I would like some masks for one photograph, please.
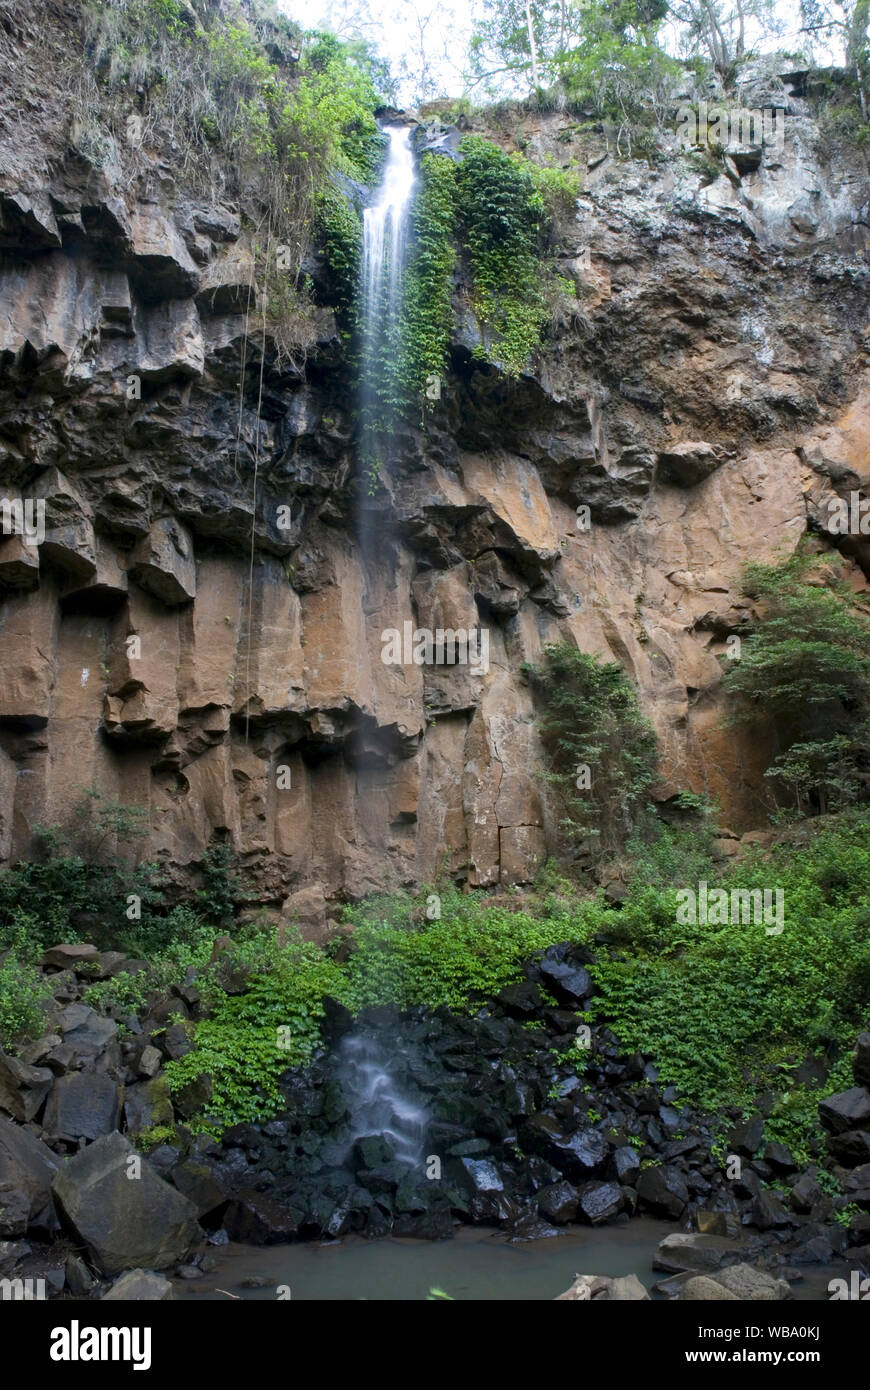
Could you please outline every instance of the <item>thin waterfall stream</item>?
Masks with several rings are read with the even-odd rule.
[[[422,1163],[427,1117],[425,1108],[413,1100],[398,1080],[383,1042],[368,1034],[355,1032],[343,1038],[339,1052],[341,1061],[340,1081],[348,1103],[350,1145],[369,1138],[381,1150],[384,1160],[415,1167]]]
[[[387,386],[401,351],[401,313],[409,212],[416,176],[410,126],[387,126],[384,131],[389,143],[382,179],[371,205],[364,210],[361,274],[361,362],[360,366],[361,444],[361,472],[367,477],[364,486],[370,489],[388,450],[394,422]],[[365,543],[365,507],[360,507],[360,542]]]

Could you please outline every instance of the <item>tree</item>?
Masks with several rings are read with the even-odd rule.
[[[648,789],[656,778],[659,756],[657,739],[651,724],[640,711],[636,690],[619,663],[608,663],[565,642],[547,645],[543,669],[527,667],[542,710],[540,725],[551,768],[548,779],[556,790],[564,812],[563,829],[587,853],[595,844],[601,852],[618,851],[635,828],[646,806]]]
[[[745,591],[758,601],[761,613],[743,642],[741,656],[724,677],[724,685],[736,702],[729,719],[732,724],[758,723],[769,726],[781,750],[765,773],[788,789],[799,809],[825,810],[833,802],[840,804],[863,797],[868,780],[865,736],[870,715],[870,615],[857,604],[854,595],[840,582],[823,583],[810,572],[811,558],[799,556],[778,567],[749,565],[744,582]]]
[[[672,17],[683,29],[684,46],[689,54],[697,51],[699,47],[705,51],[715,71],[725,83],[729,81],[735,68],[747,54],[747,28],[754,23],[764,32],[776,32],[779,24],[773,0],[670,0],[669,10]]]
[[[866,83],[870,61],[868,46],[868,27],[870,23],[870,0],[831,0],[801,0],[802,32],[812,35],[821,34],[828,38],[836,35],[842,41],[846,65],[855,76],[863,119],[867,120],[868,110]]]

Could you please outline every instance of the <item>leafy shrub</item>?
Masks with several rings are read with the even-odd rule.
[[[235,1123],[266,1118],[281,1109],[280,1076],[290,1068],[308,1062],[319,1041],[319,1022],[323,1014],[323,997],[328,993],[340,998],[346,993],[339,968],[315,946],[290,935],[281,943],[276,933],[257,933],[236,943],[229,956],[233,964],[250,972],[246,993],[234,996],[213,985],[211,1016],[193,1025],[194,1050],[165,1068],[170,1088],[174,1092],[205,1074],[212,1079],[212,1097],[196,1126],[218,1130]],[[288,1035],[279,1034],[278,1029],[289,1029]]]
[[[858,597],[832,574],[812,571],[813,558],[799,554],[780,566],[749,565],[744,580],[745,591],[759,602],[760,614],[743,640],[740,660],[731,663],[723,682],[734,701],[730,717],[732,724],[752,722],[772,730],[781,751],[765,774],[786,791],[799,813],[839,809],[867,796],[870,772],[865,746],[870,725],[870,616]]]
[[[759,856],[739,864],[720,881],[725,888],[783,888],[786,924],[781,935],[767,935],[763,925],[677,925],[675,888],[636,888],[619,915],[621,937],[631,942],[630,951],[615,950],[591,968],[600,992],[594,1003],[597,1016],[606,1017],[625,1046],[654,1054],[662,1081],[679,1085],[686,1098],[714,1113],[726,1105],[751,1104],[757,1081],[784,1064],[800,1061],[809,1050],[836,1056],[850,1050],[870,992],[870,950],[865,902],[870,888],[870,856],[867,815],[855,813],[822,828],[804,843],[795,838],[772,851],[769,863]],[[814,1113],[804,1102],[797,1127],[806,1136]]]
[[[41,1006],[49,994],[49,986],[37,968],[33,943],[35,922],[20,910],[16,915],[8,945],[0,960],[0,1048],[12,1052],[45,1029],[45,1015]]]
[[[489,141],[473,135],[463,137],[460,148],[463,156],[457,175],[461,237],[468,253],[473,285],[473,304],[484,333],[484,345],[479,354],[500,363],[507,372],[517,374],[525,365],[539,337],[547,306],[540,289],[541,269],[538,247],[546,216],[546,205],[527,166],[513,159]]]
[[[602,851],[614,851],[630,836],[646,804],[648,790],[656,776],[659,749],[651,724],[640,712],[636,691],[618,663],[607,663],[564,642],[545,647],[545,665],[539,670],[526,665],[543,712],[539,722],[552,769],[547,778],[556,789],[565,811],[563,829],[586,848],[596,841]]]
[[[546,918],[483,903],[481,896],[451,890],[441,893],[441,919],[412,921],[411,902],[394,899],[386,912],[382,903],[367,903],[350,914],[356,928],[346,972],[353,1009],[393,1001],[403,1008],[417,1003],[432,1008],[444,1006],[458,1012],[469,1012],[480,998],[489,996],[521,978],[521,965],[534,952],[568,939],[581,939],[590,928],[592,909],[580,904],[570,916],[565,912]]]

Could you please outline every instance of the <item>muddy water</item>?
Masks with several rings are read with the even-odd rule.
[[[424,1301],[430,1288],[438,1287],[459,1301],[551,1300],[568,1287],[578,1272],[617,1276],[635,1273],[648,1288],[666,1276],[652,1270],[652,1258],[658,1243],[675,1229],[672,1224],[640,1218],[625,1226],[597,1230],[586,1227],[569,1227],[557,1238],[510,1244],[501,1233],[475,1228],[460,1228],[454,1240],[438,1242],[399,1239],[365,1240],[353,1237],[326,1244],[311,1243],[265,1247],[232,1245],[214,1250],[218,1268],[207,1276],[192,1282],[175,1281],[175,1297],[184,1300],[274,1300],[279,1296],[296,1300],[353,1301],[357,1300]],[[796,1299],[825,1298],[829,1272],[812,1271],[793,1291]],[[264,1281],[260,1287],[244,1287],[247,1280]]]

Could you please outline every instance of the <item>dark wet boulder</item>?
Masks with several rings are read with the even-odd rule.
[[[225,1188],[209,1165],[192,1159],[185,1159],[175,1165],[170,1174],[173,1185],[189,1200],[196,1210],[198,1218],[210,1227],[219,1224],[228,1196]]]
[[[54,1176],[52,1190],[64,1224],[87,1249],[102,1272],[113,1275],[134,1266],[161,1270],[181,1259],[200,1232],[194,1207],[183,1195],[158,1176],[148,1162],[137,1155],[126,1138],[117,1133],[98,1139],[72,1158]]]
[[[481,1192],[504,1191],[505,1185],[501,1175],[495,1164],[491,1160],[465,1157],[460,1160],[461,1165],[466,1174],[469,1185],[476,1191]]]
[[[580,1208],[584,1219],[593,1225],[602,1224],[618,1215],[623,1210],[624,1202],[621,1188],[617,1183],[593,1181],[585,1184],[580,1193]]]
[[[669,1165],[649,1166],[642,1170],[637,1180],[636,1188],[640,1207],[654,1215],[676,1220],[681,1216],[689,1199],[689,1193],[683,1176],[679,1169]]]
[[[594,993],[594,986],[583,957],[588,961],[588,956],[581,948],[556,946],[545,952],[538,965],[538,971],[543,984],[555,997],[560,1004],[568,1008],[583,1008],[584,1002]]]
[[[870,1162],[870,1129],[865,1128],[861,1130],[852,1130],[833,1135],[829,1141],[829,1149],[834,1158],[845,1167],[850,1168]]]
[[[614,1176],[621,1184],[634,1185],[641,1170],[641,1164],[636,1150],[628,1144],[614,1150],[610,1159],[610,1167]]]
[[[119,1086],[108,1076],[97,1073],[74,1072],[57,1078],[47,1104],[42,1125],[49,1135],[61,1135],[92,1140],[111,1134],[117,1127],[120,1116]]]
[[[222,1224],[231,1240],[254,1245],[264,1245],[289,1241],[298,1233],[302,1214],[297,1210],[283,1205],[267,1194],[248,1190],[236,1194],[224,1213]]]
[[[28,1131],[5,1117],[0,1115],[0,1238],[6,1239],[27,1234],[38,1237],[47,1237],[57,1229],[57,1221],[51,1195],[51,1184],[59,1165],[58,1160],[49,1148]]]
[[[576,1220],[579,1204],[579,1194],[576,1188],[564,1180],[543,1188],[537,1194],[536,1199],[539,1212],[550,1221],[559,1224],[565,1224]]]
[[[846,1091],[832,1095],[819,1103],[819,1117],[824,1128],[834,1135],[838,1135],[847,1131],[870,1128],[870,1090],[862,1086],[856,1086]]]
[[[753,1199],[750,1211],[751,1223],[760,1230],[764,1231],[783,1228],[792,1224],[792,1218],[774,1193],[764,1189]]]
[[[770,1142],[766,1145],[763,1152],[764,1161],[777,1173],[788,1174],[798,1171],[798,1166],[789,1148],[783,1144]]]
[[[545,1112],[538,1112],[520,1127],[519,1138],[524,1149],[538,1154],[553,1164],[559,1171],[572,1180],[589,1179],[602,1173],[608,1152],[608,1143],[597,1129],[588,1129],[567,1133],[555,1118]]]
[[[865,1031],[858,1036],[853,1061],[853,1073],[856,1084],[870,1089],[870,1031]]]
[[[543,1008],[544,1000],[538,987],[533,981],[524,981],[508,986],[501,990],[497,996],[497,1001],[509,1016],[517,1018],[532,1018]]]
[[[727,1137],[726,1141],[729,1151],[748,1157],[752,1157],[762,1144],[764,1124],[763,1117],[758,1114],[740,1122],[732,1128]]]
[[[870,1162],[857,1167],[850,1173],[844,1184],[844,1189],[850,1199],[866,1210],[870,1210]]]

